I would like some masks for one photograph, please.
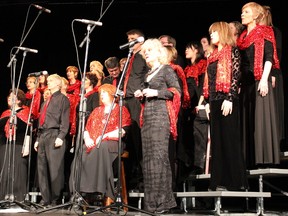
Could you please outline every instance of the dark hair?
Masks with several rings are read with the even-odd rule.
[[[119,59],[116,57],[109,57],[109,58],[105,60],[104,64],[106,68],[107,69],[111,68],[120,67]]]
[[[172,43],[175,48],[176,48],[176,39],[173,37],[169,35],[161,35],[161,37],[160,35],[158,39],[161,40],[159,39],[167,37],[167,41],[168,43]]]
[[[210,36],[208,35],[203,35],[200,39],[201,42],[201,39],[206,38],[210,46]]]
[[[138,29],[132,29],[126,32],[127,37],[129,35],[131,35],[136,34],[145,38],[145,36],[142,30]]]
[[[195,61],[195,63],[198,63],[200,60],[205,58],[204,56],[204,52],[201,42],[197,41],[191,41],[186,44],[186,48],[191,48],[193,47],[198,50]]]
[[[21,102],[17,105],[21,106],[25,104],[26,102],[26,96],[23,90],[19,89],[18,90],[17,95],[17,99]],[[8,97],[12,92],[15,94],[16,94],[16,92],[14,89],[14,93],[11,88],[9,91]]]
[[[86,78],[90,80],[90,81],[94,88],[97,84],[98,82],[98,79],[95,73],[89,72],[86,73]]]

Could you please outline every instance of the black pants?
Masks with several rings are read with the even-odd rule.
[[[58,129],[49,129],[40,134],[39,141],[37,162],[38,178],[39,182],[39,186],[43,201],[47,203],[51,203],[51,202],[59,200],[62,191],[64,186],[64,166],[65,144],[64,140],[62,147],[55,148],[55,141],[58,135]]]

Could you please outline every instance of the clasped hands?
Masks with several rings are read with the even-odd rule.
[[[147,88],[143,89],[142,91],[139,89],[134,92],[134,96],[137,98],[141,98],[146,97],[148,98],[153,97],[157,97],[158,95],[158,90]]]
[[[102,136],[98,136],[96,140],[96,144],[99,144],[101,140],[109,137],[110,138],[117,138],[118,140],[119,136],[119,130],[117,129],[115,130],[104,134],[102,138]],[[89,148],[93,147],[95,143],[94,142],[94,141],[90,136],[88,131],[84,131],[84,142],[87,148]],[[122,138],[125,134],[125,131],[126,130],[122,129]]]

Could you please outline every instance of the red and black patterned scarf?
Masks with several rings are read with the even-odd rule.
[[[90,115],[87,121],[86,126],[86,130],[88,131],[91,138],[94,142],[94,146],[90,148],[87,148],[87,153],[91,151],[96,145],[96,141],[98,137],[102,135],[103,130],[105,123],[107,115],[104,114],[105,106],[103,105],[95,108]],[[110,132],[117,129],[119,125],[119,116],[120,112],[118,103],[117,105],[113,108],[111,113],[109,119],[105,132],[106,133]],[[127,108],[123,106],[122,113],[122,127],[128,126],[131,125],[131,121],[130,114]],[[107,137],[102,140],[118,140],[118,139]]]
[[[279,69],[280,67],[279,58],[278,60],[276,45],[275,36],[273,30],[273,28],[269,26],[257,25],[256,26],[247,36],[247,29],[243,31],[243,32],[240,36],[237,41],[237,44],[240,50],[244,50],[246,49],[253,44],[254,44],[255,50],[254,57],[255,55],[254,62],[254,74],[255,80],[260,80],[262,76],[263,70],[264,45],[264,40],[266,40],[270,41],[273,45],[273,51],[274,49],[273,58],[273,68]]]
[[[216,91],[220,92],[229,93],[230,91],[231,82],[232,68],[232,47],[228,45],[225,45],[219,52],[217,48],[213,50],[212,54],[208,57],[208,62],[207,66],[212,63],[216,61],[218,61],[217,65],[216,80]],[[207,72],[206,72],[204,80],[203,93],[203,94],[206,99],[209,95],[208,76]]]

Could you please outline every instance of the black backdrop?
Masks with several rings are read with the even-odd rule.
[[[40,1],[0,0],[0,38],[4,38],[4,43],[0,43],[0,111],[6,108],[6,95],[11,86],[11,70],[7,66],[10,60],[11,47],[19,45],[29,5],[34,3],[50,9],[52,14],[42,12],[22,46],[39,50],[37,54],[27,52],[22,76],[19,87],[26,91],[25,82],[28,73],[45,70],[50,74],[57,73],[62,76],[66,76],[65,69],[68,65],[77,65],[77,58],[73,38],[71,25],[73,19],[81,19],[98,20],[103,12],[105,12],[101,19],[103,26],[97,26],[91,34],[87,65],[92,60],[98,60],[102,62],[110,56],[124,57],[128,55],[128,50],[119,50],[119,45],[127,42],[126,31],[135,28],[142,29],[146,37],[157,37],[163,34],[169,34],[175,37],[177,41],[177,48],[180,55],[184,56],[185,44],[192,40],[200,40],[200,36],[207,35],[209,26],[216,21],[240,21],[241,7],[249,1],[239,0],[161,0],[127,0],[103,1],[102,9],[102,1],[82,0],[54,0]],[[284,73],[285,91],[287,93],[287,26],[288,16],[284,9],[284,1],[278,0],[257,0],[259,4],[271,5],[274,25],[280,28],[283,34],[283,45],[282,68]],[[87,32],[87,25],[79,22],[74,22],[74,31],[78,46]],[[29,28],[39,12],[35,7],[30,7],[27,26]],[[79,50],[79,61],[83,71],[86,44]],[[16,76],[20,77],[20,68],[23,56],[22,51],[17,54],[17,61]]]

